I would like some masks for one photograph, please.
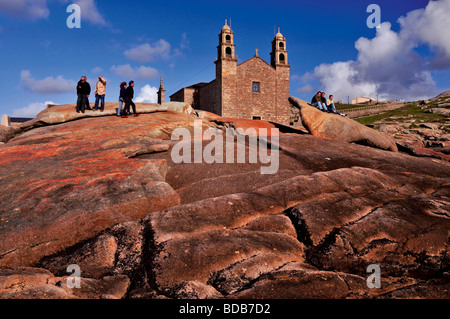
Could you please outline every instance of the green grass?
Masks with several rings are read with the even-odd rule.
[[[384,112],[375,115],[354,119],[358,122],[365,125],[369,125],[381,120],[388,120],[392,117],[401,117],[399,118],[395,118],[390,120],[397,122],[401,122],[412,119],[425,122],[438,122],[445,121],[445,118],[439,114],[435,114],[425,113],[414,103],[410,103],[400,108]]]

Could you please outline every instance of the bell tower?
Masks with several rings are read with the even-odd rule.
[[[225,117],[232,115],[236,107],[237,74],[237,60],[235,52],[234,34],[230,27],[227,24],[227,20],[225,20],[225,24],[222,29],[219,35],[218,55],[216,61],[216,80],[218,88],[218,99],[217,103],[218,109],[218,114]]]
[[[235,60],[237,61],[235,54],[234,34],[233,32],[227,24],[227,20],[225,20],[225,24],[222,29],[219,35],[218,58],[220,60],[227,60],[231,61]]]
[[[278,28],[278,32],[272,42],[271,63],[271,64],[275,69],[277,66],[284,65],[286,66],[290,64],[288,64],[288,52],[286,48],[286,39],[280,32],[280,28]]]
[[[277,92],[276,101],[276,105],[277,109],[282,109],[286,108],[289,109],[289,104],[288,100],[290,95],[290,68],[291,66],[288,60],[288,53],[286,45],[286,39],[281,33],[278,27],[278,32],[275,36],[272,42],[271,63],[272,67],[276,70],[276,75],[277,77],[276,82]],[[289,117],[285,120],[288,121]]]

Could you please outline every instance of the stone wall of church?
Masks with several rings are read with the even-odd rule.
[[[285,72],[280,72],[272,67],[259,57],[255,57],[237,66],[236,81],[236,102],[223,108],[223,116],[238,118],[249,119],[259,118],[263,120],[273,121],[282,124],[289,125],[290,118],[289,101],[289,69]],[[256,82],[259,87],[259,92],[253,92],[253,86]],[[225,82],[224,87],[229,85]]]
[[[221,116],[226,117],[235,117],[236,114],[238,114],[240,107],[237,103],[237,76],[237,65],[236,60],[232,59],[223,59],[222,61],[218,62],[218,66],[216,72],[216,80],[218,84],[219,91],[219,95],[221,107]]]
[[[182,89],[170,96],[170,100],[173,101],[180,102],[184,102],[190,105],[193,105],[194,101],[194,97],[195,89],[191,88],[184,88]]]
[[[221,115],[221,110],[219,100],[220,95],[219,94],[219,89],[217,84],[217,80],[214,80],[207,85],[201,88],[198,93],[198,107],[196,108],[216,114]]]

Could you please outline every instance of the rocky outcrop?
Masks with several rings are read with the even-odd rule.
[[[401,163],[404,154],[385,166],[387,170],[395,168],[388,174],[372,169],[359,167],[345,168],[299,176],[247,193],[233,194],[210,198],[149,214],[139,222],[139,230],[131,242],[143,248],[134,250],[136,258],[129,261],[136,273],[128,273],[136,284],[130,289],[130,296],[159,296],[179,298],[363,298],[386,297],[396,291],[416,291],[411,287],[421,287],[421,296],[436,296],[448,280],[449,260],[447,254],[449,219],[448,212],[448,176],[438,177],[443,171],[436,162],[434,176],[406,173],[400,167],[388,167],[395,162]],[[371,264],[378,264],[382,269],[383,287],[378,290],[368,289],[366,282],[366,267]],[[80,253],[75,250],[55,270],[79,260]],[[81,250],[102,256],[89,241]],[[101,242],[114,235],[113,231],[94,239]],[[48,266],[59,259],[54,256],[41,266]],[[403,292],[402,296],[412,297],[415,295]],[[419,160],[414,164],[420,166],[424,163]],[[431,279],[432,286],[425,285]],[[406,166],[407,172],[414,167]]]
[[[99,299],[120,299],[124,297],[127,292],[130,282],[126,276],[105,277],[99,280],[88,278],[79,278],[79,287],[72,286],[74,280],[68,276],[62,277],[55,277],[52,273],[47,270],[38,268],[19,268],[15,269],[0,269],[0,299]]]
[[[386,150],[397,151],[397,147],[392,139],[388,136],[358,123],[351,119],[334,114],[326,113],[321,111],[316,108],[309,105],[294,97],[290,97],[289,99],[292,104],[300,109],[300,113],[303,125],[313,136],[341,141],[345,142],[361,144]]]
[[[179,204],[179,196],[165,180],[165,175],[168,169],[166,159],[140,160],[139,155],[167,151],[172,129],[179,127],[192,128],[193,120],[189,115],[167,112],[158,112],[151,116],[145,114],[140,117],[124,119],[113,117],[88,118],[61,124],[33,129],[16,137],[0,150],[0,161],[3,168],[0,173],[1,199],[0,266],[31,266],[42,258],[94,236],[100,232],[121,222],[136,220],[152,212]]]
[[[15,136],[21,132],[20,128],[12,126],[6,126],[0,125],[0,143],[6,143],[10,140]]]
[[[187,114],[192,114],[196,111],[192,108],[192,106],[183,102],[176,102],[170,101],[172,102],[166,102],[161,105],[161,107],[166,108],[167,108],[167,111],[174,112],[182,113]]]
[[[442,115],[446,117],[450,117],[450,110],[449,108],[439,107],[437,108],[431,108],[424,110],[425,113],[438,114]],[[448,104],[444,104],[446,105],[441,105],[444,106],[449,107],[450,105]]]
[[[284,133],[279,136],[279,170],[271,175],[262,175],[259,168],[266,163],[174,163],[170,154],[176,142],[170,140],[171,133],[177,126],[191,130],[196,116],[169,112],[157,112],[126,119],[111,117],[89,118],[30,130],[16,137],[0,149],[1,172],[0,255],[0,270],[0,298],[358,298],[447,298],[450,264],[448,252],[450,221],[449,163],[436,159],[414,157],[401,153],[303,134]],[[217,118],[203,121],[204,128],[250,127],[247,121]],[[368,288],[367,283],[367,268],[372,263],[381,267],[382,288]],[[68,288],[67,266],[77,264],[81,270],[81,288]],[[258,126],[271,128],[271,123],[258,122]],[[246,146],[246,158],[251,149]]]
[[[435,158],[447,161],[450,161],[450,120],[441,114],[435,112],[434,106],[448,104],[447,107],[450,106],[450,97],[447,91],[426,102],[422,101],[418,103],[411,103],[401,112],[396,115],[392,115],[376,121],[371,126],[392,137],[396,143],[399,150],[414,156]],[[442,109],[448,111],[449,109]]]
[[[105,107],[103,112],[91,110],[86,110],[85,113],[79,113],[75,112],[75,104],[60,105],[56,105],[48,108],[39,113],[34,119],[24,123],[20,126],[22,130],[28,130],[37,127],[63,123],[84,118],[109,116],[117,114],[118,103],[107,102],[109,103],[105,103]],[[164,112],[168,111],[168,106],[156,104],[140,103],[136,103],[136,108],[138,113],[143,113]],[[93,107],[92,102],[90,107]]]

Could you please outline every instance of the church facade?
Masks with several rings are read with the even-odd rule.
[[[236,50],[234,42],[234,34],[226,22],[219,35],[218,55],[216,61],[216,79],[208,83],[202,82],[183,88],[170,96],[171,101],[185,102],[192,105],[196,109],[208,111],[224,117],[238,118],[243,119],[265,120],[287,125],[291,124],[290,105],[288,100],[290,87],[290,65],[288,61],[288,52],[286,46],[286,40],[279,30],[272,42],[272,48],[270,65],[258,55],[258,49],[253,57],[239,64],[236,55]]]

